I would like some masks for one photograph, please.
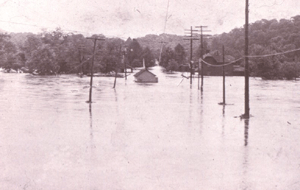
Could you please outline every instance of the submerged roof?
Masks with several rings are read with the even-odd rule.
[[[213,57],[218,63],[222,63],[223,61],[223,56],[220,52],[219,54],[219,51],[213,51],[215,52],[211,52],[204,55],[203,58],[204,59],[208,57]],[[225,55],[225,62],[229,62],[234,61],[234,57],[230,55]]]
[[[138,77],[145,72],[147,72],[151,74],[155,77],[156,75],[152,73],[146,69],[143,69],[141,70],[135,74],[133,75],[136,77]]]

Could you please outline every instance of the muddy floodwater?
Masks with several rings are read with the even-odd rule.
[[[159,82],[154,84],[141,84],[133,82],[133,75],[129,76],[126,82],[124,78],[118,78],[116,89],[112,89],[114,78],[95,77],[91,106],[87,103],[89,90],[89,78],[72,75],[48,76],[35,76],[27,74],[10,74],[0,73],[0,190],[159,190],[200,190],[216,189],[223,190],[241,189],[248,190],[263,189],[300,190],[300,81],[266,81],[259,78],[250,78],[250,112],[252,116],[249,120],[242,120],[238,117],[244,113],[244,77],[226,77],[226,106],[218,105],[222,100],[222,77],[205,77],[203,94],[198,89],[198,79],[194,78],[192,88],[188,79],[183,79],[180,73],[164,74],[158,66],[150,70],[158,76]]]

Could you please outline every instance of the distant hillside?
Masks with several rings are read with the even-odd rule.
[[[190,49],[190,41],[188,40],[184,40],[184,38],[186,37],[172,34],[164,34],[156,35],[151,34],[147,35],[145,37],[137,38],[138,41],[142,47],[146,47],[148,46],[154,53],[154,55],[158,57],[159,55],[160,50],[163,44],[164,47],[169,47],[173,49],[179,44],[181,44],[184,48],[187,54],[188,55],[189,55]],[[194,42],[193,40],[193,52],[197,49],[199,48],[200,44],[199,40],[195,40]],[[207,40],[205,41],[211,41],[209,40],[205,39]]]
[[[269,52],[280,52],[293,49],[300,48],[300,15],[299,15],[291,18],[292,19],[269,20],[263,19],[250,24],[249,26],[250,54],[254,55],[257,54],[257,48],[261,48],[268,49]],[[204,39],[207,43],[208,49],[212,51],[217,50],[222,51],[222,47],[224,44],[226,53],[236,58],[240,58],[243,54],[244,46],[244,27],[239,28],[235,28],[229,32],[218,35],[211,36],[211,39]],[[141,46],[143,47],[147,46],[155,52],[159,52],[163,41],[165,47],[169,47],[173,49],[177,44],[181,44],[184,48],[188,55],[189,54],[190,48],[190,40],[184,40],[184,36],[180,36],[171,34],[164,34],[156,35],[150,34],[143,37],[137,39]],[[200,43],[198,39],[197,41],[193,41],[193,53],[199,46]],[[291,58],[296,56],[300,58],[300,52],[292,55],[287,56]]]

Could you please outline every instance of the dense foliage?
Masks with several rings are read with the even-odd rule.
[[[249,25],[249,55],[262,55],[275,54],[300,48],[300,15],[291,18],[290,20],[285,19],[277,20],[266,20],[264,19],[256,22]],[[296,51],[294,52],[271,56],[258,58],[250,58],[250,71],[253,76],[259,76],[268,79],[292,79],[299,77],[300,67],[300,51]],[[226,48],[226,53],[237,58],[241,57],[244,53],[244,28],[237,28],[229,32],[214,36],[211,43],[211,49],[222,51],[221,50],[223,44]]]
[[[86,74],[90,72],[91,59],[93,56],[93,41],[85,38],[82,34],[66,34],[59,29],[52,32],[43,32],[39,34],[25,33],[0,34],[0,67],[5,69],[8,72],[22,68],[40,74],[78,73],[82,73]],[[124,68],[124,63],[131,67],[142,67],[144,61],[146,68],[155,65],[155,59],[160,60],[160,64],[168,71],[181,70],[188,66],[190,52],[190,44],[189,40],[184,40],[183,36],[164,34],[160,35],[148,35],[142,38],[124,40],[117,38],[107,39],[106,37],[105,41],[98,41],[94,57],[95,65],[95,72],[99,72],[108,73],[112,71],[121,72]],[[280,53],[300,48],[300,15],[290,19],[272,20],[261,20],[249,25],[249,54],[254,56],[273,54],[275,56],[266,56],[250,58],[250,71],[252,76],[259,76],[266,79],[293,79],[300,76],[300,51],[295,51],[283,54]],[[237,59],[243,57],[245,43],[244,28],[236,28],[229,32],[212,36],[211,38],[204,41],[204,50],[200,49],[199,41],[193,42],[193,62],[197,61],[202,52],[213,51],[222,51],[222,46],[225,45],[225,54],[230,55]],[[101,35],[95,35],[93,37],[105,37]],[[239,64],[243,66],[243,60]]]
[[[249,53],[251,56],[275,54],[297,49],[300,49],[300,15],[288,19],[274,20],[268,20],[264,19],[256,22],[249,25]],[[190,45],[188,40],[183,40],[183,36],[171,35],[161,34],[163,35],[148,35],[143,38],[139,39],[140,43],[152,47],[156,57],[159,57],[161,51],[161,65],[165,67],[168,70],[176,68],[174,61],[178,64],[177,70],[179,70],[180,65],[188,66],[189,57],[186,56],[190,54]],[[284,54],[250,59],[250,71],[252,76],[258,76],[267,79],[293,79],[300,76],[300,51],[293,52]],[[236,28],[229,32],[212,36],[211,38],[204,41],[204,47],[203,52],[206,52],[206,50],[222,52],[222,46],[225,45],[225,54],[230,55],[237,59],[243,57],[245,44],[245,33],[244,28]],[[193,57],[194,63],[200,57],[201,51],[199,41],[193,41]],[[182,46],[185,54],[183,61],[178,59],[175,54],[175,47],[179,44]],[[169,66],[170,60],[174,60],[172,63],[173,67]],[[242,66],[244,66],[243,60],[238,63]]]
[[[26,34],[0,34],[0,66],[8,72],[12,70],[22,70],[37,74],[44,75],[67,73],[79,73],[88,74],[90,71],[90,67],[93,55],[93,50],[94,42],[80,34],[65,34],[59,27],[57,30],[50,32],[44,32],[40,34],[24,33]],[[95,49],[94,62],[94,72],[99,72],[108,73],[112,71],[119,72],[124,69],[124,63],[127,63],[128,66],[139,67],[143,65],[143,60],[145,60],[146,66],[153,66],[155,62],[151,49],[141,47],[136,39],[127,41],[129,48],[125,49],[126,44],[125,44],[124,40],[117,38],[106,38],[100,34],[91,36],[106,39],[103,41],[98,41]]]

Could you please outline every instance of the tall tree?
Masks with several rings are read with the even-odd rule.
[[[177,63],[178,64],[180,65],[184,64],[185,58],[186,58],[186,54],[184,48],[181,44],[177,44],[177,45],[174,49],[174,56]]]
[[[152,53],[152,52],[149,47],[147,47],[143,49],[141,53],[140,59],[145,61],[145,66],[148,67],[154,66],[155,62],[154,61],[154,57]]]
[[[4,68],[7,72],[10,72],[12,68],[13,69],[17,70],[23,66],[21,65],[20,65],[17,59],[17,55],[18,51],[16,45],[12,42],[10,40],[10,35],[6,34],[0,34],[0,67]]]
[[[140,60],[141,52],[142,52],[142,48],[139,43],[136,39],[133,39],[130,44],[128,48],[127,59],[128,57],[129,64],[132,64],[133,60],[138,59],[136,60]]]
[[[166,68],[167,68],[170,60],[175,58],[174,53],[175,52],[171,49],[173,48],[167,47],[163,49],[161,57],[160,65]]]

